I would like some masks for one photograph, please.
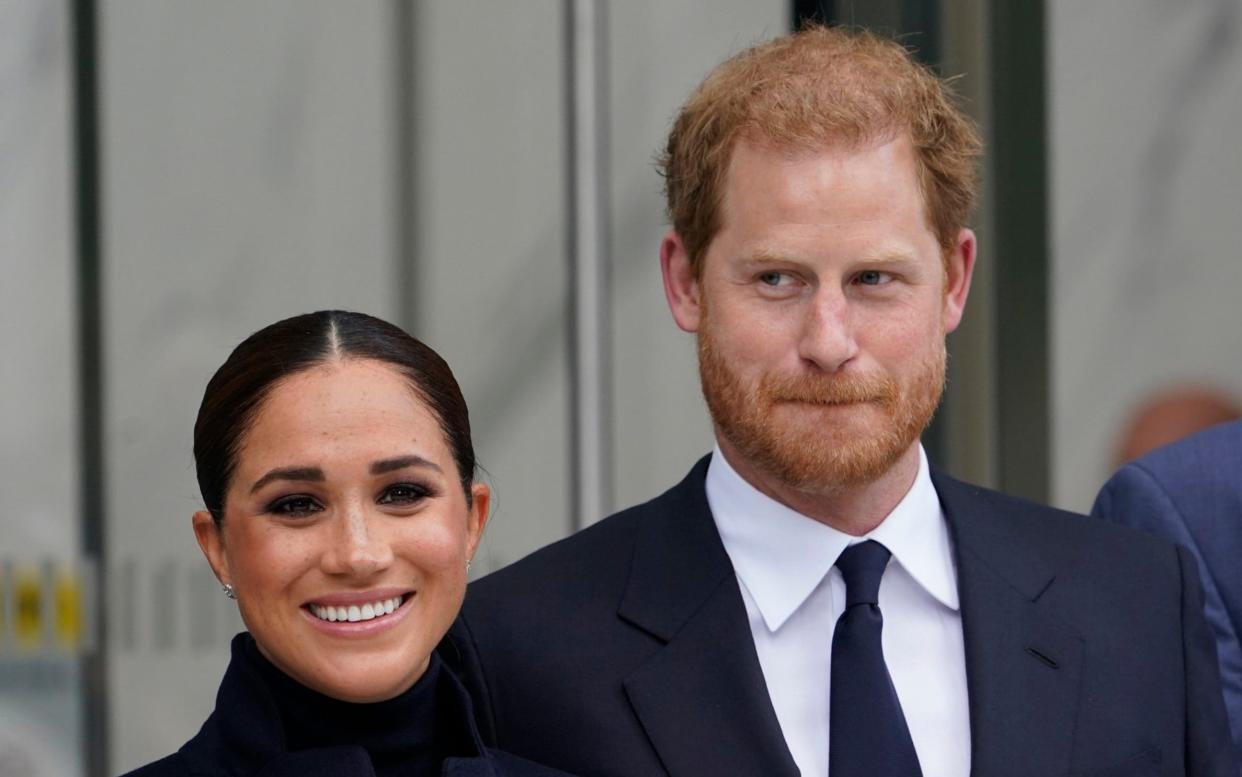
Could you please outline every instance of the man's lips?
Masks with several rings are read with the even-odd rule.
[[[800,397],[784,397],[775,399],[776,403],[789,404],[799,404],[823,407],[847,407],[870,404],[879,404],[884,401],[880,398],[868,398],[839,400],[831,399]]]

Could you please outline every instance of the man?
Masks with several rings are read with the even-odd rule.
[[[663,496],[618,514],[473,585],[444,652],[468,680],[484,736],[506,749],[581,775],[883,776],[1235,775],[1192,556],[1155,540],[962,484],[930,470],[918,440],[940,398],[945,370],[944,338],[961,320],[975,259],[975,236],[965,226],[974,197],[977,138],[935,77],[893,42],[827,29],[814,29],[759,45],[720,65],[688,100],[673,127],[663,165],[673,226],[660,248],[667,299],[677,326],[697,335],[702,386],[714,424],[717,449]]]
[[[1219,424],[1242,419],[1242,409],[1233,398],[1216,389],[1191,383],[1169,387],[1150,396],[1127,414],[1114,457],[1114,467],[1120,467],[1152,451]]]
[[[1206,614],[1214,632],[1224,695],[1236,748],[1242,754],[1242,645],[1238,639],[1242,623],[1242,489],[1242,421],[1221,424],[1154,451],[1122,467],[1102,488],[1091,514],[1147,531],[1188,547],[1197,559],[1204,591]]]

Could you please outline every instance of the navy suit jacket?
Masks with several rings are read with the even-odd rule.
[[[1242,421],[1220,425],[1153,452],[1124,466],[1106,483],[1095,503],[1092,513],[1115,522],[1143,529],[1188,547],[1196,557],[1204,590],[1206,614],[1215,634],[1223,689],[1235,744],[1242,754],[1242,646],[1239,642],[1239,628],[1242,624]]]
[[[641,775],[794,777],[798,773],[775,717],[753,643],[738,583],[712,519],[705,496],[706,457],[676,487],[647,503],[622,512],[471,585],[460,617],[440,650],[459,670],[473,698],[483,740],[506,750],[584,776],[636,777]],[[966,652],[973,774],[977,777],[1050,777],[1054,775],[1237,777],[1219,690],[1212,636],[1203,618],[1200,588],[1190,553],[1142,534],[1011,498],[932,473],[954,541]]]

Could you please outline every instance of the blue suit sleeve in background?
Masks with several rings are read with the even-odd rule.
[[[1127,464],[1108,481],[1097,498],[1091,514],[1113,522],[1146,531],[1186,547],[1194,556],[1202,583],[1205,614],[1215,636],[1223,692],[1235,748],[1242,758],[1242,645],[1238,636],[1239,608],[1242,603],[1242,422],[1218,427]]]

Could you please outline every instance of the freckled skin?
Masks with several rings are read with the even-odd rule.
[[[953,248],[943,253],[928,221],[909,139],[904,137],[860,148],[778,149],[742,140],[734,150],[725,183],[720,228],[702,258],[701,275],[695,276],[678,234],[669,232],[660,250],[666,293],[676,323],[708,346],[704,380],[722,452],[745,479],[779,501],[842,530],[859,535],[879,524],[911,485],[918,465],[917,437],[939,398],[945,334],[958,326],[968,293],[975,254],[974,233],[962,228]],[[770,391],[795,392],[793,387],[827,397],[892,393],[893,401],[826,404],[782,401]]]
[[[410,687],[425,670],[431,653],[455,617],[464,596],[467,559],[474,553],[488,515],[489,492],[483,484],[473,486],[473,505],[468,505],[452,455],[437,421],[401,374],[385,363],[348,358],[319,366],[286,378],[271,391],[245,434],[219,528],[205,511],[194,514],[193,523],[198,541],[219,579],[234,586],[242,617],[264,655],[291,677],[324,694],[347,701],[368,702],[392,698]],[[330,594],[391,589],[414,592],[409,612],[391,627],[365,637],[334,635],[318,630],[303,605]],[[272,469],[311,466],[323,472],[322,482],[275,480],[251,492],[252,485]],[[411,466],[378,475],[371,472],[371,463],[415,454],[436,466]]]

